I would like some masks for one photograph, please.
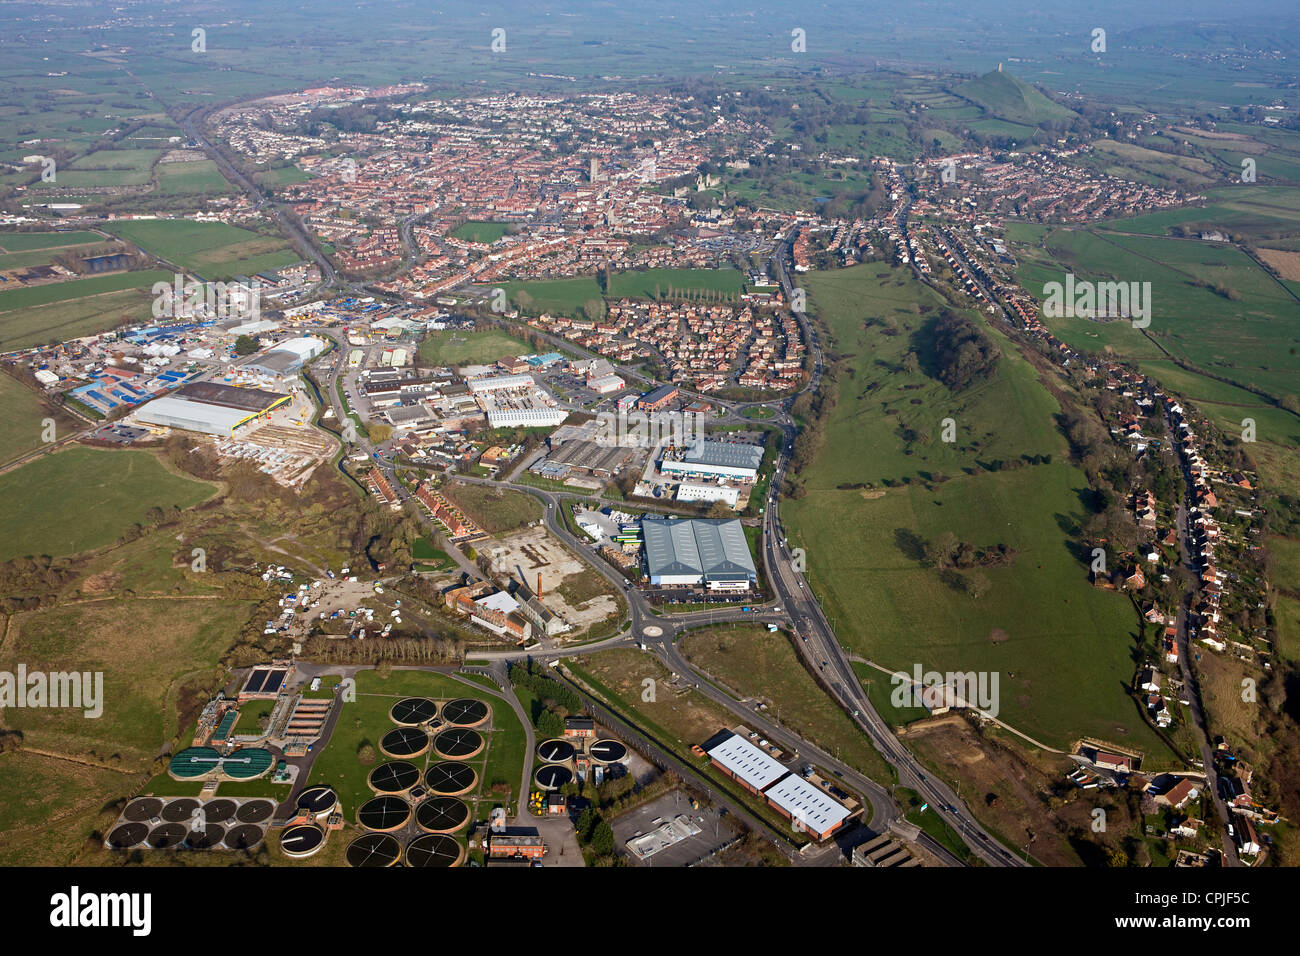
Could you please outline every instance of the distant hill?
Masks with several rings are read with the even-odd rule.
[[[952,93],[979,106],[993,116],[1005,121],[1029,125],[1036,125],[1057,121],[1067,121],[1076,115],[1070,110],[1054,102],[1022,80],[1005,71],[996,70],[953,88]]]

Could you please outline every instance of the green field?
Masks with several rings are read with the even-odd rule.
[[[38,250],[0,254],[0,271],[5,271],[28,268],[35,266],[52,264],[56,256],[68,253],[85,255],[95,248],[97,244],[93,243]],[[105,242],[100,238],[99,242]]]
[[[133,599],[116,598],[68,605],[21,614],[15,619],[17,629],[0,660],[0,667],[12,672],[18,662],[25,661],[29,669],[103,672],[103,715],[88,719],[77,709],[6,710],[6,724],[24,732],[26,747],[73,755],[96,755],[104,764],[138,772],[148,771],[160,745],[180,731],[175,704],[178,685],[184,677],[201,673],[212,677],[218,659],[239,633],[238,613],[246,614],[252,604],[163,598]]]
[[[1022,286],[1038,296],[1047,281],[1062,281],[1069,270],[1080,280],[1150,282],[1152,315],[1145,345],[1128,322],[1063,321],[1063,333],[1077,339],[1086,322],[1104,337],[1097,343],[1136,357],[1157,357],[1160,349],[1238,382],[1262,389],[1277,398],[1300,391],[1300,300],[1237,248],[1224,244],[1118,233],[1114,223],[1111,230],[1056,229],[1043,236],[1039,244],[1020,246],[1018,276]],[[1054,329],[1058,320],[1044,319]]]
[[[45,456],[0,477],[0,561],[31,554],[68,555],[112,544],[131,524],[142,521],[150,508],[191,507],[212,495],[212,486],[170,473],[150,452],[131,450],[105,450],[76,446]],[[31,428],[40,430],[39,420]]]
[[[0,233],[0,248],[9,253],[51,249],[74,245],[98,243],[106,241],[104,236],[92,232],[80,231],[78,232],[48,232]]]
[[[102,673],[101,714],[88,719],[83,708],[5,709],[5,724],[22,732],[25,750],[0,755],[0,785],[7,798],[0,802],[0,860],[5,864],[51,865],[68,863],[85,848],[92,829],[107,826],[116,811],[104,818],[105,807],[133,793],[149,777],[156,756],[179,732],[184,687],[217,687],[219,657],[229,649],[251,607],[250,602],[115,598],[87,601],[13,616],[0,658],[0,668],[12,672],[21,661],[31,670]]]
[[[438,568],[452,563],[448,554],[437,548],[426,538],[421,537],[415,541],[412,547],[412,557],[418,562],[424,562],[427,569]]]
[[[1000,339],[1002,358],[995,378],[955,395],[920,371],[909,374],[897,365],[909,344],[909,334],[887,335],[864,319],[885,317],[913,336],[924,319],[912,309],[932,301],[930,293],[888,266],[866,266],[808,277],[813,305],[852,373],[843,376],[821,455],[801,475],[809,493],[782,506],[792,545],[805,548],[811,583],[844,644],[864,657],[890,668],[1000,672],[1000,718],[1046,742],[1063,745],[1085,732],[1151,749],[1159,744],[1123,690],[1131,677],[1136,616],[1125,597],[1092,589],[1068,529],[1083,516],[1080,496],[1087,486],[1082,472],[1066,462],[1066,444],[1052,422],[1057,406],[1010,344]],[[933,540],[948,531],[980,550],[1004,544],[1015,550],[1012,562],[978,569],[989,585],[985,594],[975,598],[957,581],[918,560],[916,540]],[[1022,455],[1052,455],[1052,461],[1006,470],[983,468]],[[937,441],[943,417],[954,418],[958,440],[950,445]]]
[[[310,180],[311,176],[296,166],[291,165],[265,170],[256,175],[257,181],[265,187],[273,188],[279,186],[285,186]]]
[[[1280,224],[1300,229],[1300,190],[1259,186],[1211,191],[1225,201],[1221,204],[1113,221],[1091,230],[1020,226],[1007,230],[1019,260],[1018,275],[1024,287],[1034,293],[1048,281],[1060,281],[1068,269],[1081,278],[1151,282],[1152,319],[1150,328],[1140,332],[1125,321],[1097,322],[1082,318],[1044,319],[1062,341],[1085,352],[1108,352],[1133,361],[1161,384],[1187,399],[1230,433],[1240,433],[1244,417],[1256,420],[1259,442],[1247,449],[1268,486],[1294,492],[1300,460],[1300,417],[1277,406],[1286,398],[1300,394],[1300,303],[1293,283],[1279,283],[1236,246],[1164,235],[1173,229],[1192,233],[1211,228],[1236,232],[1244,219],[1253,224],[1253,237],[1269,234]]]
[[[8,375],[0,374],[0,413],[5,423],[4,429],[0,431],[0,465],[42,445],[41,435],[43,427],[42,422],[47,414],[35,391],[16,381]]]
[[[111,795],[125,795],[131,791],[139,778],[114,769],[76,763],[59,758],[17,750],[0,755],[0,791],[7,795],[0,807],[0,864],[7,866],[48,866],[70,862],[71,855],[86,839],[95,815]]]
[[[459,226],[450,233],[451,237],[471,242],[486,244],[491,244],[506,234],[509,226],[505,223],[486,221],[468,221]]]
[[[222,223],[198,222],[182,219],[140,220],[113,224],[115,234],[156,256],[210,280],[226,279],[236,274],[250,274],[291,264],[300,259],[285,240],[277,236],[265,236]]]
[[[492,329],[468,332],[459,330],[430,331],[419,345],[418,358],[421,364],[427,366],[455,366],[475,364],[491,364],[503,358],[529,354],[533,351],[527,343],[510,335],[503,330]]]
[[[1169,236],[1172,230],[1180,229],[1189,234],[1216,229],[1257,241],[1284,235],[1295,235],[1300,229],[1300,188],[1257,184],[1237,184],[1207,190],[1207,204],[1182,207],[1099,224],[1098,229],[1158,236]]]
[[[172,280],[172,276],[158,269],[105,275],[0,291],[0,313],[29,309],[38,306],[131,289],[150,289],[155,282]]]
[[[142,186],[149,184],[153,164],[162,153],[157,149],[103,149],[75,159],[72,164],[58,167],[54,181],[47,183],[41,182],[32,187],[38,190],[76,188]]]
[[[719,269],[661,269],[629,270],[612,274],[607,292],[603,292],[595,277],[583,277],[566,279],[518,280],[501,283],[511,304],[527,314],[549,313],[572,316],[602,317],[605,309],[604,300],[626,297],[649,298],[658,296],[667,297],[671,287],[674,295],[685,294],[694,298],[710,291],[727,294],[739,293],[744,287],[744,276],[734,268]]]
[[[526,280],[507,281],[498,286],[504,289],[511,304],[526,314],[538,314],[545,312],[572,316],[586,313],[589,302],[597,314],[589,317],[601,317],[605,313],[601,288],[594,277],[582,277],[567,279]]]
[[[107,292],[10,311],[0,316],[0,350],[8,351],[44,344],[51,344],[98,333],[123,324],[131,324],[146,320],[151,316],[153,297],[147,286],[116,292]],[[127,273],[126,275],[139,276],[145,273]]]
[[[159,164],[156,170],[159,192],[166,195],[186,193],[202,193],[217,194],[229,192],[230,186],[220,172],[215,162],[211,160]]]

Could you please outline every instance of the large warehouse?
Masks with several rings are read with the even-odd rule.
[[[740,521],[736,519],[664,519],[647,516],[641,521],[650,583],[655,587],[697,586],[702,584],[715,591],[742,591],[753,587],[757,578],[756,568]]]
[[[238,427],[267,414],[273,409],[289,401],[290,395],[257,389],[245,388],[210,382],[198,382],[184,385],[173,394],[156,399],[137,410],[133,417],[141,423],[227,437],[233,434]]]
[[[252,358],[243,364],[243,368],[260,373],[279,377],[296,374],[302,366],[325,351],[327,346],[326,342],[321,339],[312,337],[296,337],[276,344],[263,355]]]
[[[754,482],[764,454],[763,446],[734,442],[706,441],[689,443],[678,457],[665,457],[660,464],[660,472],[667,476],[686,478],[728,478]]]

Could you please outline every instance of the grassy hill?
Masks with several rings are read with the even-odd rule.
[[[1072,111],[1052,101],[1027,83],[1007,72],[996,70],[958,86],[951,90],[954,94],[975,104],[996,118],[1011,122],[1036,126],[1048,122],[1067,121],[1075,116]]]
[[[798,476],[808,492],[781,505],[791,545],[805,548],[811,585],[848,649],[888,668],[993,671],[1001,673],[1000,717],[1019,729],[1062,749],[1084,733],[1125,742],[1153,754],[1163,749],[1123,689],[1131,677],[1136,616],[1124,596],[1092,589],[1070,531],[1084,518],[1085,475],[1068,460],[1068,448],[1053,420],[1059,407],[1030,366],[994,327],[984,327],[1002,350],[995,373],[986,380],[954,394],[920,367],[908,367],[907,351],[925,351],[925,332],[940,300],[903,270],[873,264],[807,276],[811,302],[843,367],[822,450]],[[974,595],[959,576],[928,564],[921,547],[947,534],[982,550],[1006,545],[1014,557],[967,572],[966,579],[987,583],[986,593]],[[955,442],[942,441],[943,419],[955,423]],[[891,687],[883,676],[875,689]]]

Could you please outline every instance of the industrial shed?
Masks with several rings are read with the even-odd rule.
[[[705,441],[690,443],[678,458],[666,457],[660,462],[660,470],[665,476],[704,478],[728,478],[749,481],[754,481],[766,450],[762,446],[735,442]]]
[[[278,343],[265,353],[246,361],[242,367],[249,370],[273,376],[282,376],[296,373],[302,366],[325,351],[327,346],[323,340],[311,337],[297,337]]]
[[[145,405],[134,413],[135,419],[144,424],[178,429],[226,437],[232,435],[238,427],[263,415],[289,400],[290,395],[258,389],[242,388],[211,382],[201,382],[184,385],[173,395],[161,397]]]
[[[672,520],[647,517],[641,520],[650,584],[661,587],[706,585],[710,590],[743,590],[753,586],[757,578],[756,568],[740,520],[683,519]]]
[[[171,396],[166,396],[155,400],[137,411],[134,418],[145,424],[179,429],[221,436],[230,436],[239,426],[258,415],[243,410],[191,401]]]

